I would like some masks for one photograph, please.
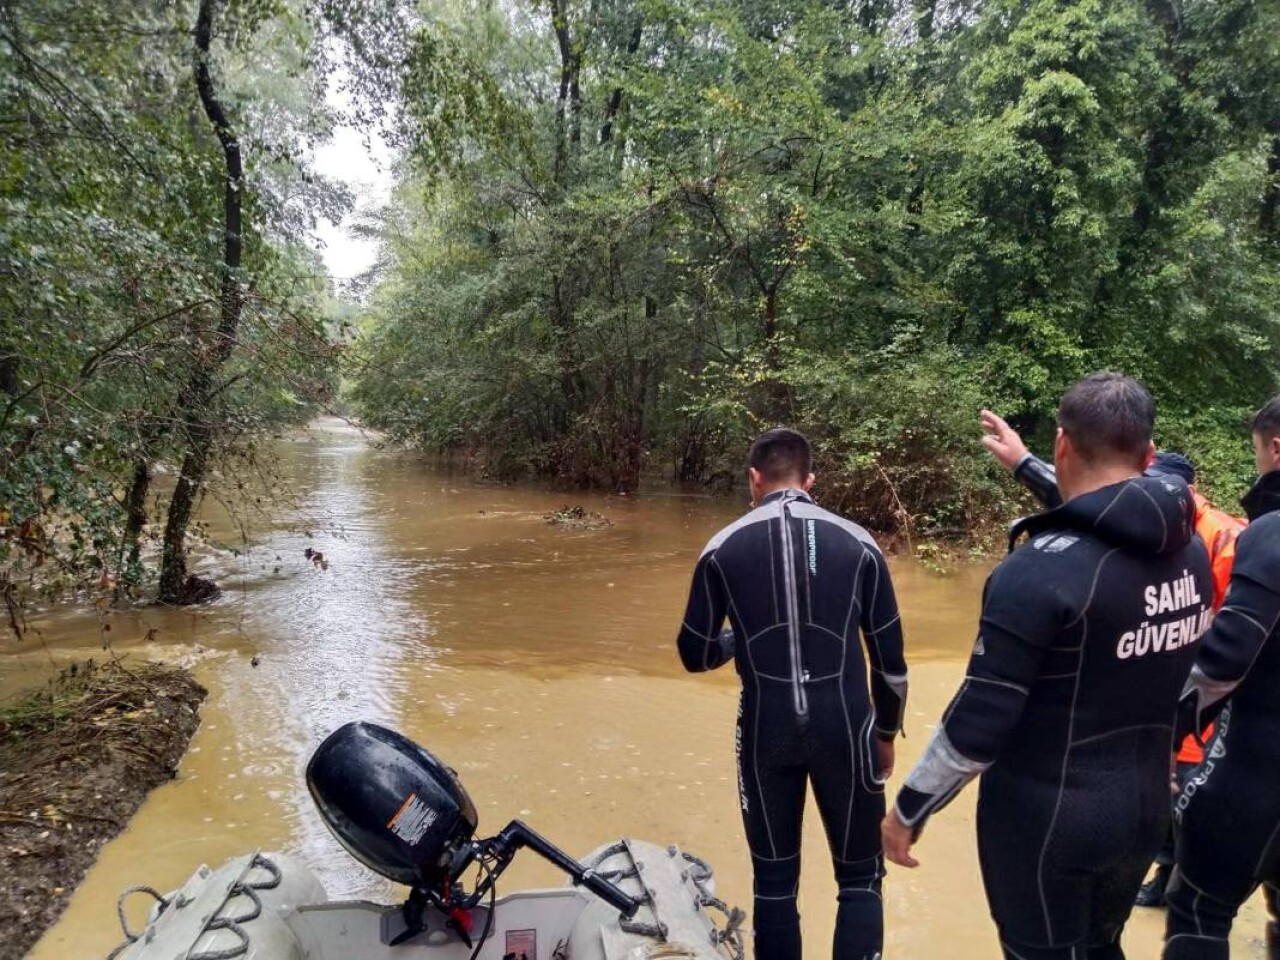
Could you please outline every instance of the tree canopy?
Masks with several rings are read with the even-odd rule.
[[[323,97],[324,81],[335,67],[328,46],[371,34],[351,13],[376,13],[372,3],[349,5],[342,23],[322,4],[244,0],[122,4],[97,0],[8,0],[0,4],[0,211],[0,585],[14,629],[34,588],[86,587],[111,596],[135,590],[148,575],[143,542],[155,495],[150,483],[155,468],[169,463],[189,490],[185,512],[176,496],[166,503],[172,548],[165,556],[166,601],[183,600],[190,505],[209,489],[210,470],[253,456],[252,437],[264,428],[304,416],[334,395],[344,337],[319,257],[305,242],[317,216],[337,213],[348,201],[344,190],[309,170],[309,147],[327,135],[334,119]]]
[[[1041,444],[1051,437],[1056,396],[1079,375],[1107,367],[1142,377],[1158,396],[1160,443],[1196,459],[1206,491],[1228,501],[1248,478],[1242,418],[1277,388],[1280,352],[1280,0],[436,0],[141,0],[0,0],[0,586],[13,626],[36,587],[78,586],[117,599],[159,581],[161,599],[179,603],[202,595],[185,566],[199,498],[226,486],[256,456],[258,435],[341,400],[396,439],[469,459],[486,474],[633,491],[647,475],[716,487],[733,483],[749,436],[779,421],[799,426],[817,441],[825,502],[879,528],[969,529],[1007,513],[1010,488],[973,442],[977,409],[992,405]],[[384,133],[400,151],[393,200],[376,222],[383,262],[361,305],[338,302],[309,239],[316,221],[350,208],[348,190],[315,174],[311,154],[340,120]]]
[[[389,265],[365,318],[368,371],[353,393],[366,417],[408,441],[469,456],[496,477],[531,475],[630,491],[646,472],[707,484],[737,476],[743,445],[755,430],[784,420],[811,432],[820,447],[827,499],[876,525],[969,526],[1004,510],[1006,493],[973,441],[978,408],[991,404],[1040,441],[1049,439],[1057,395],[1078,376],[1114,367],[1145,379],[1160,401],[1160,442],[1196,458],[1208,490],[1230,498],[1248,477],[1242,417],[1276,389],[1280,280],[1276,218],[1280,132],[1279,3],[1206,0],[854,0],[547,0],[506,5],[460,0],[432,9],[411,40],[404,120],[409,153],[384,230]]]

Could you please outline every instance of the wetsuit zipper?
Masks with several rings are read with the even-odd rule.
[[[808,712],[807,695],[804,689],[802,676],[798,595],[789,515],[785,493],[779,501],[782,530],[783,562],[788,624],[788,631],[794,700],[797,715],[806,716]]]

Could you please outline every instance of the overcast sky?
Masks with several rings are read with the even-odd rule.
[[[361,131],[344,126],[337,128],[330,140],[316,151],[314,162],[317,173],[345,182],[357,198],[356,206],[343,222],[335,225],[323,221],[314,234],[329,274],[339,286],[366,271],[376,260],[377,248],[376,242],[352,236],[349,227],[364,212],[377,209],[387,202],[392,186],[392,150],[374,133],[367,144]],[[333,89],[337,84],[330,86],[330,96],[341,106],[342,95]]]

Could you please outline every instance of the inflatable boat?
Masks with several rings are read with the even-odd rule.
[[[163,894],[148,887],[133,887],[122,893],[119,912],[126,939],[109,960],[651,960],[742,960],[741,912],[717,899],[710,865],[681,849],[627,838],[606,844],[578,862],[525,824],[514,820],[493,837],[478,839],[476,809],[453,771],[430,752],[393,731],[370,723],[351,723],[332,733],[310,758],[306,782],[323,820],[347,851],[375,872],[410,888],[407,900],[397,906],[364,901],[331,901],[307,866],[284,854],[256,852],[233,859],[216,870],[201,866],[179,890]],[[521,850],[543,857],[568,875],[566,887],[497,894],[497,881]],[[126,898],[141,892],[156,899],[144,930],[130,931],[123,907]]]

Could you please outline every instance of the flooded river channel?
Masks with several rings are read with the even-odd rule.
[[[622,834],[680,845],[711,860],[726,900],[750,908],[750,875],[735,795],[733,733],[737,688],[733,669],[696,677],[683,674],[673,645],[693,564],[707,537],[746,508],[745,500],[652,493],[633,498],[575,495],[483,484],[429,469],[411,455],[384,449],[336,420],[279,443],[293,504],[270,521],[251,522],[248,549],[203,559],[200,570],[229,588],[218,605],[199,611],[142,610],[101,619],[74,610],[45,615],[19,649],[0,658],[0,672],[11,687],[73,656],[101,656],[104,636],[119,653],[175,655],[197,643],[206,653],[194,670],[210,691],[201,726],[174,782],[154,791],[125,832],[106,847],[64,916],[30,955],[34,960],[100,959],[121,939],[114,910],[117,893],[132,883],[173,889],[195,868],[256,848],[293,852],[314,868],[333,896],[396,894],[338,848],[314,813],[301,776],[307,756],[325,734],[348,719],[369,719],[401,729],[455,766],[480,810],[482,832],[493,832],[517,816],[577,855]],[[982,893],[973,835],[975,789],[970,789],[932,824],[917,849],[923,866],[915,872],[892,868],[885,885],[890,958],[998,956]],[[943,577],[896,559],[891,562],[907,632],[912,696],[893,786],[900,782],[957,684],[973,635],[984,568],[974,567]],[[835,891],[816,810],[809,810],[801,901],[809,955],[828,956]],[[1130,957],[1158,957],[1162,912],[1138,910],[1126,936]],[[576,532],[549,527],[542,516],[570,501],[612,519],[609,529]],[[1238,922],[1237,956],[1261,957],[1262,914],[1255,902]],[[503,891],[563,881],[527,856],[505,875]],[[238,544],[237,525],[215,508],[206,511],[213,535]],[[329,568],[315,567],[302,555],[308,546],[323,552]]]

